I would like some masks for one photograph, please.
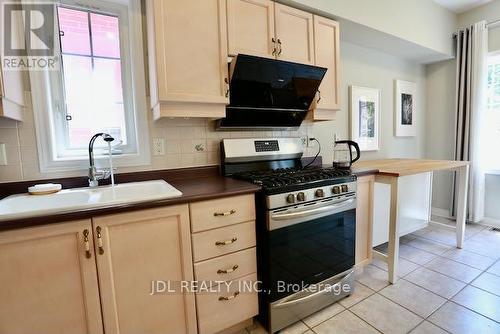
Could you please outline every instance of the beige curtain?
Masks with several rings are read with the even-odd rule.
[[[456,98],[455,159],[471,162],[468,197],[468,221],[477,222],[484,218],[484,191],[485,185],[484,160],[485,154],[481,129],[486,109],[487,67],[488,41],[488,31],[485,20],[457,32],[456,43],[457,77]],[[452,211],[454,217],[456,210],[456,191],[454,191]],[[458,189],[455,181],[454,190]]]

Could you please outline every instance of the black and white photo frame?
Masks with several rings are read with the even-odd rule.
[[[411,137],[416,136],[416,124],[418,117],[418,112],[416,100],[416,83],[402,80],[395,80],[395,137]]]
[[[349,91],[350,101],[351,139],[357,142],[361,151],[375,151],[380,149],[379,145],[380,111],[380,98],[381,94],[379,89],[356,86],[350,86]]]

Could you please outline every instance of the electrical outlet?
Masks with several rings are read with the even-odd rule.
[[[165,153],[165,139],[163,138],[154,138],[153,141],[153,155],[157,156],[166,154]]]
[[[6,144],[2,143],[0,145],[0,165],[7,165],[6,147]]]
[[[301,140],[302,147],[305,148],[309,146],[309,138],[308,136],[304,136],[300,138]]]

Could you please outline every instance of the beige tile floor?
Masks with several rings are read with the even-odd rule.
[[[387,333],[401,333],[424,334],[443,333],[478,334],[495,333],[500,334],[500,233],[480,225],[467,224],[465,247],[461,250],[454,247],[455,238],[454,231],[446,228],[431,226],[401,238],[400,267],[400,280],[394,285],[387,285],[387,265],[381,261],[375,261],[357,275],[355,291],[352,295],[283,330],[282,333],[298,334]],[[240,334],[266,334],[265,330],[257,323]]]

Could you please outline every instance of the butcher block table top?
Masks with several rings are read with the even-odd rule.
[[[384,175],[396,177],[418,174],[434,171],[456,169],[470,164],[468,161],[440,160],[414,159],[403,159],[397,158],[395,159],[387,159],[363,161],[359,161],[354,164],[353,167],[358,168],[364,168],[377,169],[379,175]]]

